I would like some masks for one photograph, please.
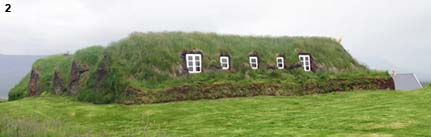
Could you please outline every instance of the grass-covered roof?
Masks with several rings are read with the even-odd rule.
[[[183,85],[208,85],[227,82],[236,83],[277,82],[299,82],[309,79],[314,79],[318,81],[323,81],[329,78],[340,77],[346,78],[353,77],[373,77],[388,76],[383,72],[375,72],[360,64],[334,39],[323,37],[286,37],[223,35],[212,33],[192,32],[194,33],[174,32],[140,33],[136,32],[121,40],[113,42],[106,47],[95,46],[80,50],[70,56],[56,55],[40,59],[33,65],[33,69],[39,72],[41,76],[42,91],[51,91],[53,87],[52,82],[54,71],[57,70],[64,80],[64,86],[70,84],[71,67],[72,61],[88,67],[88,71],[81,76],[80,85],[80,96],[87,98],[92,96],[85,93],[94,91],[97,86],[103,88],[96,94],[110,92],[116,93],[106,98],[112,98],[117,94],[124,93],[127,86],[143,90],[160,89]],[[278,70],[267,69],[276,65],[276,56],[284,56],[286,68],[299,64],[298,53],[310,53],[317,68],[315,73],[304,73],[302,68]],[[189,52],[198,52],[202,54],[202,74],[184,74],[183,54]],[[11,91],[10,95],[27,96],[28,76]],[[227,71],[215,69],[220,64],[219,59],[220,55],[230,55],[231,69]],[[259,55],[259,70],[252,70],[249,65],[249,55]]]

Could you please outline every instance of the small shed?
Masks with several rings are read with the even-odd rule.
[[[395,89],[398,90],[414,90],[418,89],[423,88],[421,83],[420,82],[417,78],[415,74],[411,73],[407,73],[405,74],[393,74],[392,77],[394,81],[395,85]]]

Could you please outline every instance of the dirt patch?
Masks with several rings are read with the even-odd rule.
[[[40,77],[39,73],[34,69],[32,69],[30,79],[29,87],[30,91],[28,92],[30,92],[30,96],[36,96],[41,94],[40,87],[40,80],[39,82]]]
[[[392,123],[387,126],[391,129],[401,129],[406,127],[410,124],[408,123],[394,122],[396,123]]]
[[[71,78],[69,88],[69,95],[77,95],[76,90],[79,86],[79,83],[81,75],[82,74],[88,71],[88,66],[86,65],[81,65],[79,64],[75,61],[72,62],[71,74]]]
[[[325,82],[317,82],[313,81],[302,83],[261,83],[239,84],[223,83],[207,85],[183,85],[160,90],[149,90],[145,91],[133,90],[136,94],[135,103],[156,103],[189,100],[210,99],[227,98],[236,97],[265,96],[295,96],[315,94],[319,94],[335,92],[354,91],[358,90],[393,89],[392,79],[332,79]]]
[[[384,134],[374,133],[372,134],[362,135],[358,137],[392,137],[395,135],[389,134]]]
[[[352,133],[354,134],[350,134],[339,133],[339,134],[330,135],[333,136],[339,137],[337,136],[344,137],[394,137],[394,135],[390,134],[373,133],[369,134],[358,134]]]
[[[301,63],[298,63],[291,65],[286,68],[289,70],[293,70],[294,69],[303,67]]]
[[[402,129],[409,126],[410,125],[414,123],[413,121],[408,121],[406,122],[395,122],[387,124],[376,124],[368,126],[371,127],[368,129]]]
[[[97,80],[96,88],[101,90],[102,86],[103,79],[104,81],[108,74],[108,60],[107,56],[104,56],[103,59],[102,63],[99,66],[96,73],[96,82]]]
[[[54,85],[54,91],[56,95],[60,95],[64,93],[63,92],[67,89],[66,88],[64,85],[64,81],[62,77],[61,76],[61,75],[58,70],[55,70],[54,74],[53,85],[54,83],[53,87]]]

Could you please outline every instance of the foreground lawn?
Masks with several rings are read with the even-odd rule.
[[[341,93],[296,97],[260,97],[194,101],[189,101],[172,103],[128,106],[115,104],[109,105],[96,105],[74,101],[73,99],[64,97],[36,97],[10,102],[0,103],[0,136],[272,136],[413,136],[431,136],[431,93],[429,88],[423,90],[406,92],[384,91],[372,91]]]

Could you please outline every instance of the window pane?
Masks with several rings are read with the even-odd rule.
[[[309,62],[305,62],[305,65],[309,65]]]
[[[278,64],[278,67],[283,67],[283,65],[282,64]]]
[[[227,68],[227,64],[223,64],[223,67],[226,68]]]
[[[193,71],[193,67],[188,67],[188,71]]]
[[[283,62],[282,59],[278,59],[278,62]]]
[[[200,64],[199,60],[198,62],[197,60],[196,65],[199,66]]]
[[[227,62],[227,59],[223,58],[222,61],[223,62]]]
[[[251,59],[251,62],[256,62],[256,59],[252,58],[254,59]]]
[[[188,56],[188,60],[192,60],[193,59],[192,56]]]
[[[252,64],[252,67],[256,67],[256,64]]]
[[[306,67],[306,70],[310,70],[310,68],[308,67]]]
[[[303,61],[304,60],[303,57],[300,57],[300,61]]]
[[[201,71],[200,67],[196,67],[196,71]]]
[[[309,59],[309,57],[305,57],[305,60],[308,61]]]
[[[196,61],[197,60],[200,60],[200,56],[195,56]]]

